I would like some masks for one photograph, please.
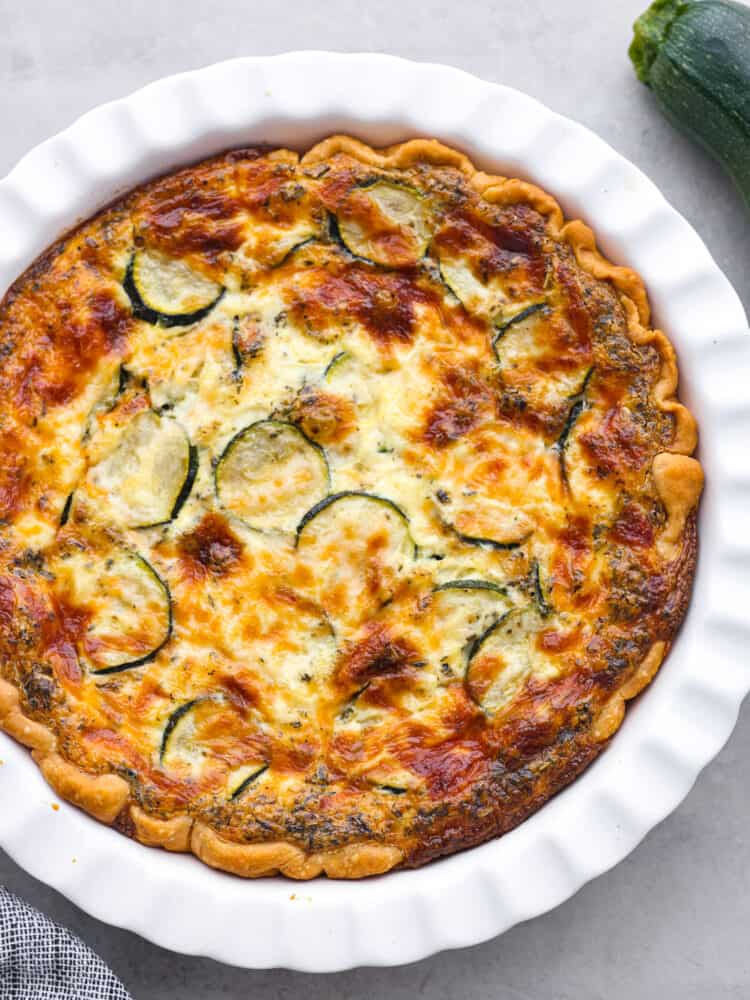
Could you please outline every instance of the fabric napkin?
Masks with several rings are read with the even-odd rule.
[[[133,1000],[120,981],[99,957],[71,932],[55,923],[0,885],[0,1000]]]

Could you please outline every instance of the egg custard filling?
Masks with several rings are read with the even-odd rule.
[[[523,821],[583,770],[617,732],[626,704],[658,670],[687,608],[696,556],[695,513],[702,485],[694,420],[678,399],[675,353],[665,335],[651,327],[644,285],[633,271],[607,262],[584,223],[566,221],[554,199],[530,183],[481,173],[459,152],[425,139],[378,151],[347,137],[332,137],[301,156],[282,148],[234,150],[144,184],[64,237],[19,278],[0,305],[0,727],[28,747],[56,793],[144,844],[194,853],[207,864],[244,876],[359,877],[416,865],[500,835]]]

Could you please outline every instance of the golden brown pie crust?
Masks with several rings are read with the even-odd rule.
[[[592,231],[581,221],[566,221],[553,197],[526,181],[489,175],[477,170],[464,155],[433,140],[413,140],[379,151],[347,136],[334,136],[317,145],[298,160],[295,154],[280,154],[299,178],[342,157],[380,172],[453,168],[465,187],[491,206],[526,206],[542,217],[548,238],[571,248],[580,270],[615,289],[633,345],[652,348],[660,358],[660,373],[650,389],[654,405],[673,419],[671,439],[653,456],[650,475],[664,515],[652,542],[661,564],[673,566],[665,588],[674,595],[668,620],[654,632],[653,642],[637,666],[629,665],[588,701],[592,711],[580,731],[569,733],[567,748],[549,768],[540,766],[524,792],[513,799],[512,784],[501,777],[454,806],[446,793],[430,815],[412,815],[408,825],[400,825],[397,817],[381,827],[369,822],[334,829],[326,845],[323,833],[307,848],[304,812],[288,838],[276,827],[246,843],[236,828],[212,827],[204,810],[136,798],[126,774],[90,771],[71,761],[69,738],[61,743],[49,716],[20,686],[11,661],[13,644],[20,641],[10,618],[35,600],[31,593],[0,605],[0,626],[5,636],[0,676],[0,728],[31,750],[43,774],[58,795],[144,844],[174,851],[191,851],[208,865],[248,878],[280,873],[301,880],[323,874],[336,878],[356,878],[382,873],[400,865],[417,865],[438,855],[464,848],[510,829],[576,776],[600,751],[622,723],[626,701],[636,696],[652,679],[669,648],[670,640],[685,610],[695,558],[695,513],[703,483],[702,467],[690,456],[696,445],[695,419],[677,398],[677,368],[674,350],[662,331],[651,329],[649,307],[643,283],[635,271],[609,263],[597,250]],[[0,318],[0,329],[34,282],[42,282],[58,251],[53,249],[22,278],[7,295]],[[0,384],[4,407],[20,385]],[[9,437],[0,442],[0,458],[7,455],[15,442]],[[28,579],[20,579],[19,586],[34,589]],[[0,345],[11,343],[12,329],[7,335]],[[39,322],[38,314],[29,315],[27,322]],[[121,209],[115,207],[108,218],[116,218]],[[50,395],[46,408],[57,405]]]

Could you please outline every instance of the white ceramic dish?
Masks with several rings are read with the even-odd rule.
[[[529,178],[558,196],[567,214],[591,223],[607,256],[636,268],[646,280],[655,316],[679,350],[682,395],[699,419],[707,488],[701,510],[699,563],[692,608],[670,656],[651,688],[632,707],[612,746],[573,785],[506,837],[420,869],[355,883],[326,881],[298,884],[278,879],[247,882],[208,869],[194,859],[146,849],[63,804],[53,812],[54,797],[25,750],[0,734],[0,845],[25,869],[104,921],[134,930],[162,946],[249,967],[279,966],[323,972],[366,964],[399,965],[444,949],[477,943],[556,905],[622,858],[685,797],[700,770],[727,740],[750,682],[746,661],[750,630],[750,391],[750,338],[742,305],[699,238],[641,173],[590,132],[514,90],[489,84],[446,66],[416,64],[385,56],[296,53],[277,57],[241,59],[160,81],[121,101],[100,107],[27,155],[0,185],[0,293],[60,233],[122,192],[150,176],[231,146],[264,142],[303,149],[327,134],[348,131],[377,146],[416,136],[433,136],[461,148],[483,169]]]

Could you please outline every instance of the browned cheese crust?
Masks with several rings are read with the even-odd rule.
[[[195,853],[204,863],[239,875],[354,878],[417,865],[501,835],[521,822],[582,772],[620,727],[626,705],[657,672],[687,608],[696,557],[696,510],[702,486],[694,419],[678,400],[676,356],[665,334],[651,328],[646,292],[638,275],[603,258],[586,224],[566,221],[553,198],[527,182],[479,173],[463,154],[427,139],[378,151],[347,137],[332,137],[301,156],[285,150],[239,149],[173,173],[133,191],[56,243],[13,285],[0,307],[0,728],[28,747],[55,793],[144,844]]]

